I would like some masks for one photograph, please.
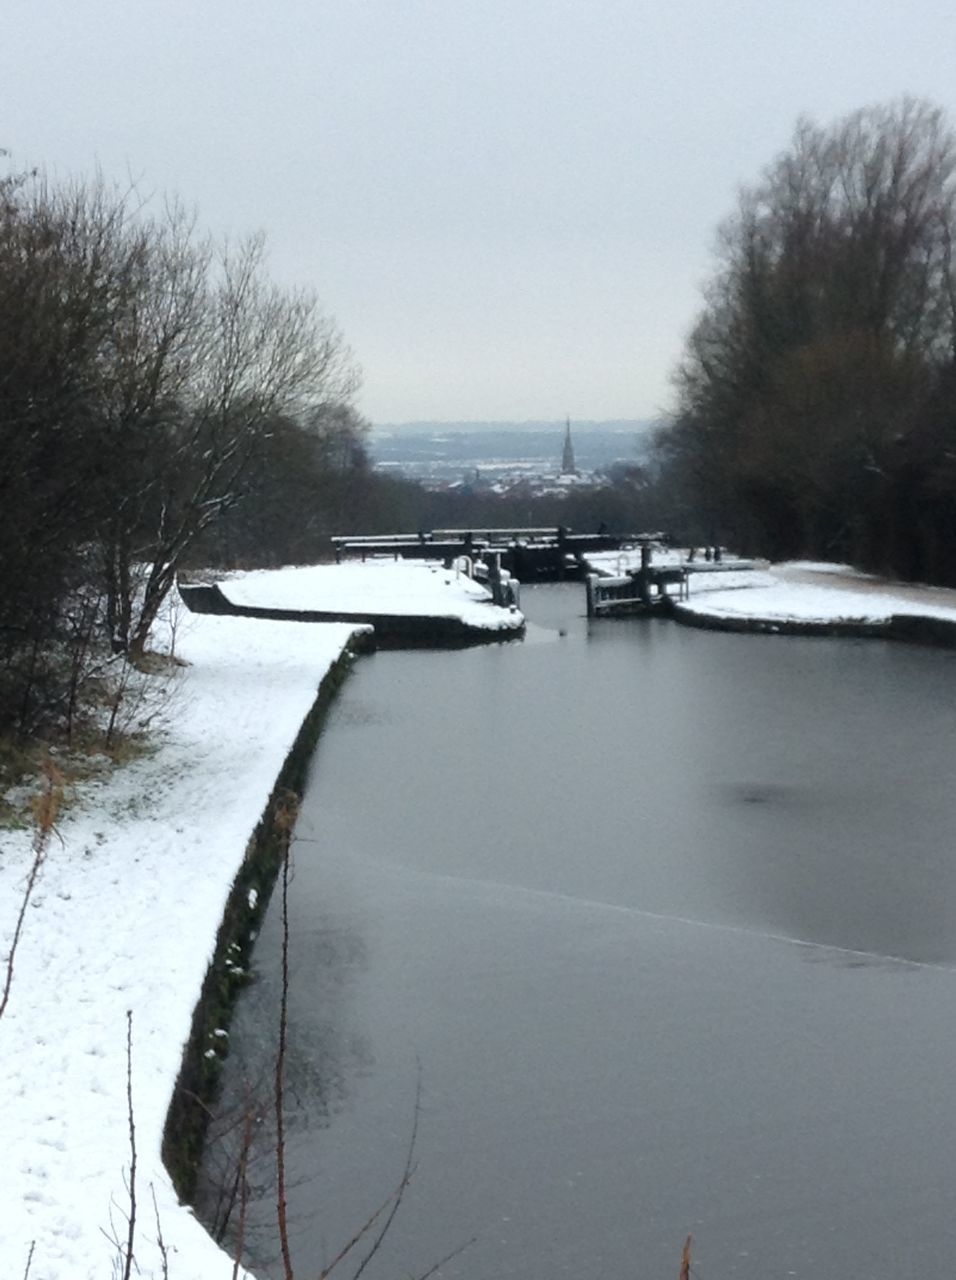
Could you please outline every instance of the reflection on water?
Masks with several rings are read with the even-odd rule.
[[[948,1189],[956,1176],[951,1028],[956,1007],[956,841],[956,804],[949,780],[955,729],[949,655],[882,644],[705,634],[654,620],[587,622],[581,587],[524,589],[532,642],[460,652],[377,654],[361,662],[334,709],[299,822],[292,913],[292,1208],[299,1261],[312,1274],[396,1185],[413,1123],[418,1060],[424,1079],[415,1179],[382,1251],[365,1274],[373,1280],[422,1270],[473,1234],[478,1243],[441,1272],[466,1277],[674,1274],[685,1234],[694,1232],[701,1275],[866,1275],[877,1280],[928,1270],[955,1243]],[[235,1024],[222,1125],[272,1063],[278,944],[274,904],[256,954],[260,977]],[[250,1221],[252,1255],[264,1277],[276,1252],[265,1156]]]

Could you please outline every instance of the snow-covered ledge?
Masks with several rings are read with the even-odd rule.
[[[117,1252],[108,1235],[126,1240],[130,1154],[127,1114],[126,1011],[132,1011],[132,1079],[137,1151],[136,1273],[149,1278],[163,1275],[153,1194],[173,1280],[229,1280],[234,1268],[189,1211],[180,1205],[159,1154],[166,1112],[231,884],[290,748],[316,699],[318,687],[353,635],[350,626],[191,616],[178,629],[175,653],[189,663],[167,678],[170,692],[152,753],[83,786],[78,799],[57,825],[18,947],[9,1005],[0,1025],[0,1110],[5,1150],[0,1175],[0,1275],[17,1280],[28,1266],[36,1280],[100,1280],[111,1274]],[[0,956],[9,949],[31,855],[30,831],[0,835]]]

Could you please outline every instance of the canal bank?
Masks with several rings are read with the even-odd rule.
[[[588,616],[619,616],[623,614],[659,614],[691,627],[744,634],[832,637],[848,639],[886,639],[941,648],[956,648],[956,590],[887,580],[840,565],[808,562],[748,563],[725,557],[721,563],[692,561],[680,550],[658,550],[653,553],[626,552],[594,556],[588,563],[594,571],[587,576]]]
[[[357,655],[373,651],[373,635],[367,631],[356,631],[321,680],[315,698],[283,762],[246,849],[228,895],[212,955],[195,1008],[163,1130],[162,1157],[181,1202],[192,1204],[210,1113],[218,1093],[221,1068],[228,1051],[230,1025],[237,998],[249,979],[253,946],[288,845],[288,816],[299,804],[315,747],[332,701],[351,670]]]
[[[385,560],[337,565],[293,566],[275,570],[230,574],[221,582],[183,585],[182,592],[187,606],[198,613],[313,623],[337,622],[374,627],[374,646],[386,648],[443,648],[492,643],[521,638],[525,623],[518,606],[518,584],[499,573],[493,591],[470,576],[471,562],[451,568],[439,562]]]
[[[956,648],[956,592],[952,589],[894,582],[837,565],[800,562],[772,565],[747,576],[736,576],[729,590],[723,588],[720,576],[699,578],[689,599],[667,601],[672,616],[684,625],[743,633],[840,637],[852,639],[883,639],[947,649]]]
[[[149,748],[119,767],[100,757],[94,776],[75,782],[43,861],[17,948],[7,1008],[0,1025],[5,1067],[0,1090],[7,1158],[0,1172],[0,1272],[95,1280],[124,1268],[133,1195],[139,1208],[133,1244],[137,1274],[160,1277],[172,1259],[177,1280],[227,1280],[234,1268],[179,1199],[161,1159],[162,1137],[171,1095],[230,889],[245,850],[324,678],[350,642],[352,628],[179,616],[157,640],[176,655],[145,680],[130,672],[124,707],[150,730]],[[29,828],[4,831],[0,869],[0,953],[6,956],[32,853]],[[68,774],[73,761],[61,757],[60,768]]]
[[[956,617],[931,617],[916,612],[909,614],[892,614],[884,618],[798,618],[769,610],[753,615],[742,612],[723,612],[708,601],[701,607],[668,600],[661,609],[666,615],[682,625],[708,630],[746,634],[888,640],[947,649],[956,648]]]

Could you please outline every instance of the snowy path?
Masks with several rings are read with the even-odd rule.
[[[5,1158],[0,1169],[0,1275],[19,1280],[33,1248],[30,1280],[106,1280],[118,1254],[103,1232],[125,1238],[130,1154],[126,1115],[126,1013],[132,1011],[134,1104],[138,1154],[138,1274],[162,1275],[150,1188],[155,1192],[172,1280],[214,1280],[232,1276],[232,1266],[186,1209],[180,1208],[160,1160],[161,1131],[192,1015],[234,872],[320,682],[352,634],[348,626],[266,622],[202,616],[188,619],[177,639],[177,653],[193,664],[174,676],[157,752],[114,772],[107,781],[84,784],[81,800],[64,815],[49,851],[17,954],[10,1004],[0,1026],[3,1064],[0,1098]],[[4,832],[0,844],[0,954],[6,956],[30,858],[29,833]]]

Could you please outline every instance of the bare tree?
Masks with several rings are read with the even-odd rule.
[[[97,618],[115,652],[138,661],[184,557],[203,531],[241,499],[252,471],[270,452],[271,427],[280,417],[297,428],[347,402],[357,383],[356,368],[340,334],[312,294],[281,289],[268,279],[262,235],[218,248],[198,232],[195,215],[174,202],[152,214],[135,191],[113,188],[102,180],[53,184],[39,173],[0,180],[0,441],[5,463],[0,479],[0,720],[28,734],[43,721],[74,717],[89,629],[76,626],[75,600],[98,599]]]
[[[950,246],[956,219],[956,139],[938,107],[906,98],[894,104],[858,111],[826,129],[806,120],[799,122],[790,148],[766,170],[760,182],[742,192],[736,214],[720,229],[718,265],[677,375],[679,410],[666,442],[673,461],[696,480],[698,497],[725,521],[736,512],[769,554],[817,553],[874,556],[877,514],[896,502],[895,476],[901,465],[901,443],[918,431],[941,372],[953,362],[956,315]]]
[[[199,330],[194,336],[190,374],[175,397],[173,414],[162,439],[167,453],[152,477],[150,523],[144,530],[147,570],[140,592],[136,617],[131,606],[128,648],[132,657],[140,656],[160,607],[173,584],[185,554],[202,532],[240,499],[251,466],[269,445],[269,425],[280,415],[296,420],[324,405],[342,401],[354,391],[358,379],[351,357],[335,324],[322,313],[313,294],[285,292],[269,282],[264,273],[264,240],[259,235],[218,256],[218,282],[207,289]]]

